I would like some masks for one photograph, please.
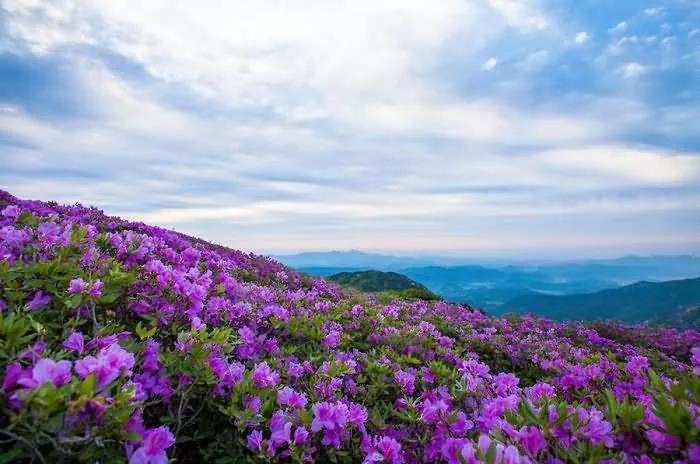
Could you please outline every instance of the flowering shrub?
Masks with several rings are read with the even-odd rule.
[[[92,208],[19,200],[0,192],[0,461],[5,462],[127,462],[135,463],[292,461],[390,463],[445,462],[449,463],[700,462],[700,333],[609,324],[558,323],[533,317],[493,318],[459,305],[346,292],[324,281],[303,276],[269,259],[231,250],[171,231],[109,217]]]

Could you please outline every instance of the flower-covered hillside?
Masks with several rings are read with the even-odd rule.
[[[607,324],[563,324],[535,318],[493,318],[457,305],[344,292],[330,283],[305,277],[269,259],[232,250],[166,230],[107,216],[96,209],[17,199],[0,192],[0,462],[214,462],[225,463],[265,461],[398,463],[671,462],[700,461],[700,333]]]

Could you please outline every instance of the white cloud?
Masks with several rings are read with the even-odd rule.
[[[677,134],[698,118],[677,108],[655,113],[641,104],[584,96],[578,101],[544,99],[535,106],[517,99],[486,92],[457,93],[440,77],[441,66],[467,63],[475,78],[493,80],[495,85],[531,83],[545,66],[554,66],[564,48],[589,42],[594,32],[579,31],[544,13],[537,0],[444,1],[434,5],[416,0],[337,2],[201,2],[62,0],[51,2],[6,0],[3,4],[8,37],[40,56],[55,54],[71,64],[71,72],[90,107],[90,118],[42,118],[18,104],[0,107],[2,133],[30,143],[3,149],[2,184],[22,196],[94,203],[113,212],[180,229],[242,247],[291,246],[303,239],[319,244],[336,241],[357,246],[391,241],[398,231],[425,229],[457,247],[458,237],[451,230],[465,230],[488,218],[605,214],[690,209],[698,196],[613,198],[616,189],[688,186],[699,181],[698,154],[685,155],[650,147],[636,148],[623,141],[626,134],[653,121],[654,134]],[[146,84],[114,70],[95,56],[114,54],[147,72]],[[629,79],[640,76],[648,68],[626,56],[610,69]],[[505,38],[524,44],[503,51],[489,46]],[[414,237],[402,236],[402,246],[424,243]],[[518,243],[514,233],[502,235],[506,243]],[[633,38],[617,36],[621,46],[633,43]],[[622,22],[610,31],[619,34],[628,26]],[[179,91],[185,103],[168,98]],[[512,81],[496,81],[510,72]],[[472,243],[485,243],[484,238],[472,237]]]
[[[590,36],[587,32],[583,31],[577,33],[573,41],[577,44],[583,44],[587,42],[590,38]]]
[[[626,21],[621,21],[623,22],[620,22],[615,26],[609,29],[609,32],[614,33],[619,33],[623,32],[627,29],[628,25]]]
[[[498,65],[498,61],[496,58],[492,57],[488,59],[482,64],[482,69],[487,71],[491,71],[492,70]]]
[[[625,64],[621,67],[620,71],[624,78],[629,79],[634,79],[639,77],[645,73],[647,69],[646,67],[636,62],[630,62]]]
[[[662,7],[652,7],[644,9],[644,14],[648,16],[658,16],[663,14],[664,12],[664,8]]]

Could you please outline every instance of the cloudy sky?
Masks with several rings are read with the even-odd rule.
[[[357,248],[398,253],[452,253],[467,256],[522,256],[563,257],[700,251],[700,1],[520,0],[340,1],[0,0],[0,186],[21,197],[94,204],[111,213],[176,229],[245,250],[263,252]]]

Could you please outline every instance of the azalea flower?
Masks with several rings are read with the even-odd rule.
[[[165,450],[175,443],[175,437],[166,426],[161,426],[147,431],[142,444],[131,456],[129,460],[129,464],[167,464],[168,460]]]

